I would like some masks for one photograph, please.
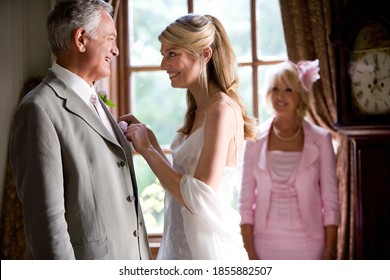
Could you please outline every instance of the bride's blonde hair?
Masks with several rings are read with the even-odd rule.
[[[179,18],[166,27],[166,28],[158,37],[160,43],[184,48],[198,58],[202,66],[201,76],[203,87],[207,90],[210,83],[214,84],[222,91],[238,103],[241,108],[242,114],[244,121],[244,135],[246,139],[255,139],[256,133],[256,119],[247,115],[246,109],[237,90],[239,83],[237,72],[238,65],[227,34],[221,22],[216,18],[210,15],[202,15],[188,14]],[[185,116],[184,125],[178,130],[185,134],[189,134],[193,125],[195,116],[196,104],[192,95],[187,89],[187,111]],[[207,47],[212,47],[212,56],[207,64],[201,58],[202,50]]]

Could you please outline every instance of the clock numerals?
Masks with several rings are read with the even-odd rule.
[[[385,104],[388,111],[390,110],[390,108],[389,104],[385,99],[384,104]]]
[[[373,53],[372,56],[375,67],[376,65],[376,70],[379,70],[377,69],[378,67],[378,57],[377,53]]]
[[[361,91],[358,91],[356,94],[356,96],[360,101],[363,97],[363,91],[359,90]]]
[[[374,109],[376,113],[380,113],[378,112],[380,111],[377,103],[375,101],[375,104]]]
[[[385,65],[386,65],[387,61],[389,58],[389,56],[385,56],[382,62],[382,66]],[[389,68],[389,70],[390,70],[390,69]]]
[[[350,72],[352,92],[355,104],[362,113],[376,114],[389,113],[390,111],[390,55],[389,50],[378,49],[378,50],[366,51],[362,53],[357,53],[355,58],[358,58],[353,62],[352,62],[349,70]]]
[[[370,102],[367,98],[364,103],[364,105],[363,105],[366,110],[370,110],[369,109]]]

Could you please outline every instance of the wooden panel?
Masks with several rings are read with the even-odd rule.
[[[353,140],[355,156],[355,177],[357,198],[356,213],[356,258],[368,260],[375,259],[390,259],[390,136],[370,137],[358,137]]]

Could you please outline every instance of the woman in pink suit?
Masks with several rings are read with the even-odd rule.
[[[266,101],[271,105],[275,115],[260,126],[256,142],[248,142],[245,149],[242,188],[239,201],[239,209],[242,217],[241,228],[245,246],[251,259],[337,259],[337,231],[340,220],[340,212],[335,157],[330,132],[303,119],[308,110],[312,85],[319,77],[318,59],[314,61],[305,61],[295,64],[290,61],[283,62],[275,66],[269,74],[266,89]]]

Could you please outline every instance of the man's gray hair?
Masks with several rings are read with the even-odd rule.
[[[112,15],[113,9],[110,4],[102,0],[64,0],[58,2],[54,8],[54,9],[49,12],[47,20],[47,29],[49,45],[54,55],[57,55],[62,52],[70,50],[70,41],[75,30],[79,28],[85,28],[87,37],[94,38],[95,36],[101,20],[101,16],[100,11],[103,10]]]

